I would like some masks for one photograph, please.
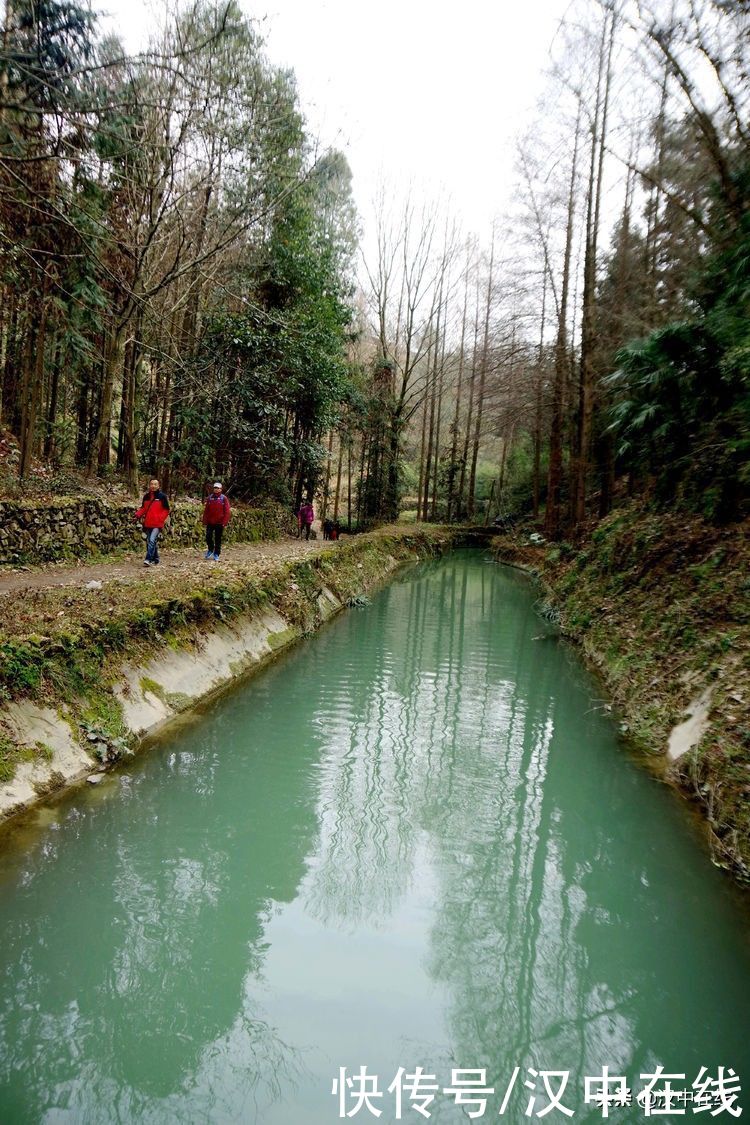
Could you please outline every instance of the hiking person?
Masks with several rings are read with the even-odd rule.
[[[149,490],[144,494],[141,506],[135,513],[134,518],[141,523],[146,534],[146,554],[143,566],[159,565],[160,561],[158,547],[158,538],[170,514],[169,502],[165,493],[160,490],[160,485],[158,479],[152,479],[149,483]]]
[[[314,511],[312,503],[308,499],[300,508],[298,512],[298,516],[299,538],[301,538],[304,531],[306,540],[310,539],[310,533],[314,519]]]
[[[230,519],[231,511],[228,499],[223,492],[223,486],[221,482],[215,482],[212,491],[206,499],[203,512],[202,521],[206,529],[206,538],[207,550],[204,558],[219,562],[223,532]]]
[[[330,540],[331,536],[334,526],[334,522],[330,518],[326,518],[323,522],[323,536],[324,540]]]

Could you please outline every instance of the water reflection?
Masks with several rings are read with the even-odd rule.
[[[334,1120],[329,1081],[339,1066],[366,1063],[388,1080],[399,1066],[421,1065],[447,1082],[451,1066],[486,1067],[498,1103],[515,1066],[571,1070],[571,1104],[583,1120],[580,1081],[605,1066],[634,1078],[658,1064],[693,1078],[701,1065],[750,1070],[745,1022],[750,993],[750,960],[739,921],[722,881],[701,858],[676,804],[616,750],[610,723],[590,703],[595,689],[556,639],[546,639],[524,580],[473,555],[461,554],[405,575],[361,612],[352,612],[209,713],[205,721],[117,777],[112,794],[84,794],[61,806],[33,849],[9,852],[0,866],[4,940],[0,971],[0,1118],[15,1121],[258,1121],[268,1125]],[[444,1098],[432,1113],[435,1121],[465,1119]],[[508,1120],[523,1120],[527,1095],[512,1098]]]
[[[733,924],[705,946],[685,936],[696,931],[707,896],[725,924],[733,917],[730,899],[690,845],[680,811],[614,747],[611,726],[590,703],[595,687],[573,667],[563,646],[538,637],[544,633],[518,577],[449,561],[385,595],[371,616],[380,644],[367,649],[370,690],[353,700],[354,725],[340,724],[330,740],[323,784],[320,853],[304,891],[308,909],[330,925],[354,926],[376,918],[385,928],[413,884],[437,877],[436,904],[426,968],[447,989],[452,1065],[487,1066],[491,1084],[503,1090],[515,1067],[571,1070],[571,1089],[581,1090],[583,1075],[609,1068],[634,1078],[661,1063],[693,1079],[702,1065],[736,1065],[750,1062],[742,1030],[750,994],[747,948]],[[522,1116],[529,1092],[511,1101],[511,1111]],[[674,1033],[677,1013],[684,1032]]]
[[[171,1104],[216,1104],[219,1093],[236,1104],[270,1098],[304,1074],[304,1060],[268,1020],[257,998],[247,993],[247,979],[259,976],[267,949],[263,931],[275,908],[294,898],[317,825],[304,763],[287,775],[283,795],[277,792],[276,777],[256,761],[252,782],[259,798],[250,818],[237,771],[226,769],[225,722],[220,711],[211,723],[188,737],[186,747],[120,776],[118,800],[72,806],[62,827],[14,872],[24,892],[3,924],[3,974],[0,1000],[0,1086],[17,1088],[9,1101],[0,1102],[13,1121],[40,1120],[52,1107],[72,1120],[85,1119],[85,1106],[98,1105],[101,1120],[158,1120]]]

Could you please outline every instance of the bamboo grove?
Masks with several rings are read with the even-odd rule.
[[[21,479],[38,459],[97,475],[157,473],[175,489],[189,490],[220,473],[239,497],[273,496],[296,505],[303,494],[319,496],[323,513],[361,527],[409,512],[417,520],[485,520],[528,511],[554,539],[609,511],[620,495],[642,495],[657,504],[684,504],[720,521],[744,515],[748,491],[750,336],[750,16],[743,0],[573,0],[552,47],[547,87],[535,118],[519,138],[512,200],[484,238],[466,234],[441,204],[404,197],[394,177],[379,195],[361,248],[349,168],[341,153],[317,150],[300,113],[293,75],[270,64],[254,25],[232,5],[218,9],[200,0],[169,19],[144,53],[128,58],[116,41],[99,37],[89,12],[61,0],[26,6],[17,0],[6,7],[0,79],[0,424],[16,438]]]

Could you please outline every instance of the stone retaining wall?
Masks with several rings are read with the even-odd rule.
[[[55,504],[10,500],[0,501],[0,564],[37,563],[104,555],[119,549],[141,550],[143,538],[142,529],[132,518],[137,504],[109,503],[94,497],[60,499]],[[278,538],[284,531],[296,531],[296,522],[281,505],[268,504],[258,507],[233,505],[225,542],[243,542]],[[199,503],[182,502],[172,505],[171,519],[164,531],[164,540],[172,545],[195,546],[203,542],[202,507]]]

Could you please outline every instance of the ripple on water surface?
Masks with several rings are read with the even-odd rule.
[[[396,1120],[395,1093],[386,1090],[400,1067],[423,1067],[441,1088],[430,1108],[433,1121],[465,1121],[465,1111],[448,1092],[452,1067],[484,1068],[489,1087],[485,1117],[496,1117],[516,1067],[519,1075],[505,1117],[516,1122],[546,1106],[543,1083],[520,1093],[529,1068],[571,1072],[563,1100],[579,1118],[602,1115],[583,1101],[583,1079],[607,1066],[638,1089],[660,1064],[688,1089],[701,1067],[733,1066],[750,1086],[750,966],[745,912],[702,851],[683,808],[630,762],[598,702],[599,690],[535,614],[526,580],[472,552],[459,552],[437,563],[423,564],[207,709],[202,718],[92,791],[68,796],[17,833],[0,858],[3,936],[0,983],[0,1120],[11,1122],[331,1122],[340,1114],[330,1087],[341,1066],[378,1075],[382,1121]],[[404,1093],[404,1119],[422,1120]],[[643,1111],[630,1107],[615,1120],[640,1120]]]

